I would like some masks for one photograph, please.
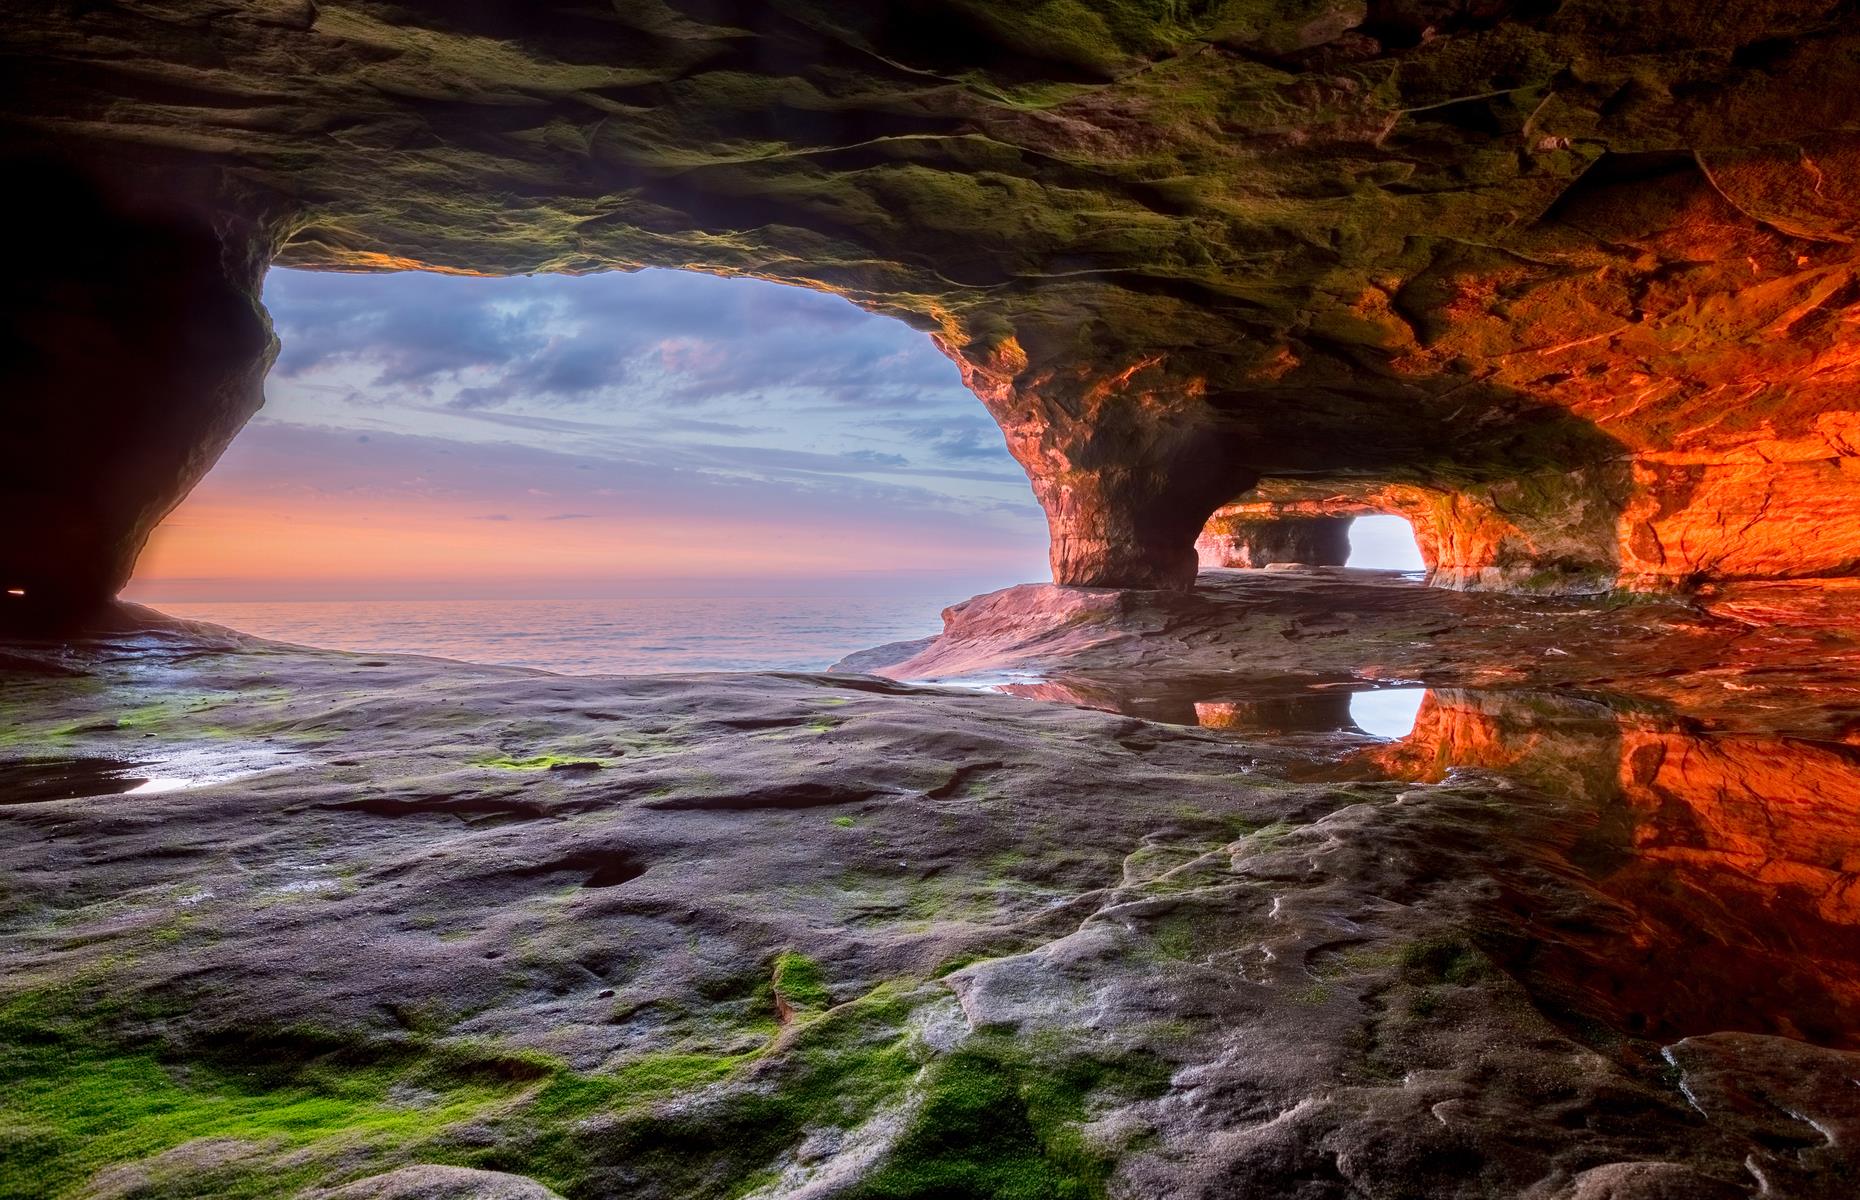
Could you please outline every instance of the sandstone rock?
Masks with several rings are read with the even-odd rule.
[[[258,222],[227,216],[196,196],[99,194],[86,180],[54,161],[32,166],[32,188],[16,188],[4,203],[10,228],[34,231],[22,241],[5,301],[0,301],[0,369],[6,372],[0,415],[11,432],[0,446],[0,505],[9,515],[5,550],[0,550],[0,587],[25,593],[0,597],[0,623],[27,612],[45,618],[80,609],[125,585],[148,533],[205,473],[263,399],[262,383],[276,348],[268,319],[256,296],[275,245]]]
[[[1734,1200],[1747,1194],[1746,1190],[1728,1181],[1708,1178],[1689,1168],[1673,1163],[1639,1162],[1610,1164],[1585,1171],[1559,1200],[1713,1200]]]
[[[1702,605],[1669,599],[1627,605],[1583,598],[1533,598],[1416,588],[1384,573],[1331,568],[1294,568],[1271,572],[1205,570],[1190,594],[1020,585],[947,607],[943,633],[924,646],[899,646],[889,662],[862,658],[863,668],[898,680],[987,681],[1017,691],[1040,689],[1134,715],[1193,723],[1196,703],[1219,703],[1241,682],[1253,692],[1285,680],[1296,694],[1309,679],[1338,684],[1423,681],[1438,687],[1575,688],[1645,697],[1735,731],[1786,726],[1837,742],[1859,727],[1848,693],[1860,673],[1860,648],[1850,636],[1860,618],[1860,589],[1790,582],[1746,583],[1713,589]],[[1762,708],[1750,706],[1749,679],[1764,679]]]
[[[1030,587],[956,606],[937,655],[959,664],[952,633],[985,632],[968,664],[1173,724],[984,692],[827,675],[597,678],[275,646],[178,624],[11,645],[14,658],[62,666],[0,677],[0,724],[11,748],[56,745],[60,756],[232,762],[168,792],[0,796],[0,953],[9,1186],[33,1194],[278,1195],[454,1183],[434,1158],[539,1181],[565,1196],[1009,1194],[1660,1197],[1678,1186],[1845,1200],[1856,1161],[1860,945],[1854,938],[1857,764],[1840,741],[1860,670],[1856,625],[1755,626],[1670,602],[1624,606],[1426,589],[1371,572],[1210,572],[1194,594]],[[1377,678],[1435,685],[1408,738],[1380,741],[1342,724],[1334,696]],[[604,757],[598,773],[523,768],[553,755]]]
[[[89,1181],[81,1193],[86,1200],[147,1200],[199,1188],[213,1188],[216,1177],[264,1163],[278,1147],[232,1138],[196,1138],[145,1159],[107,1168]]]
[[[1260,568],[1276,563],[1342,567],[1350,555],[1349,520],[1347,516],[1300,517],[1275,515],[1256,520],[1227,506],[1211,517],[1195,545],[1203,567]]]

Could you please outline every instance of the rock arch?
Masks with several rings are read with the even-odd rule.
[[[1592,493],[1590,480],[1562,475],[1449,488],[1429,485],[1344,482],[1328,486],[1269,481],[1222,507],[1210,519],[1197,544],[1205,566],[1257,566],[1273,561],[1341,566],[1348,555],[1347,526],[1354,517],[1384,513],[1402,516],[1412,528],[1431,584],[1456,589],[1522,591],[1552,594],[1587,594],[1612,590],[1621,578],[1614,526],[1616,506],[1605,492]]]
[[[1434,505],[1436,575],[1444,582],[1513,587],[1539,576],[1650,588],[1723,578],[1846,576],[1860,571],[1860,403],[1852,398],[1860,361],[1860,36],[1839,0],[1767,0],[1726,9],[1589,0],[1558,4],[1207,4],[671,0],[652,4],[262,0],[236,7],[179,0],[163,6],[40,6],[9,21],[0,50],[10,95],[0,126],[17,268],[6,299],[0,492],[13,533],[0,543],[0,580],[57,609],[106,597],[126,578],[142,540],[256,406],[272,343],[256,293],[266,262],[335,270],[580,271],[653,265],[749,274],[832,291],[932,332],[1003,427],[1052,524],[1054,578],[1066,584],[1187,587],[1206,518],[1261,480],[1374,479]]]

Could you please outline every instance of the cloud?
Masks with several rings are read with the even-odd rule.
[[[273,270],[265,294],[284,347],[262,410],[197,493],[224,518],[240,503],[276,522],[324,526],[335,558],[349,542],[380,546],[415,528],[422,561],[449,553],[484,563],[521,561],[523,571],[552,571],[557,560],[607,572],[678,556],[721,569],[744,561],[898,570],[922,561],[1037,560],[1045,525],[996,425],[923,333],[825,294],[761,282],[660,271],[580,277],[481,279],[418,274],[340,275]],[[205,509],[189,500],[175,522],[198,522]],[[378,559],[389,569],[410,552],[398,544]]]
[[[421,390],[470,367],[493,369],[540,350],[545,337],[525,315],[487,303],[492,294],[481,280],[458,281],[417,273],[380,277],[381,286],[358,287],[353,276],[305,272],[273,272],[268,281],[267,296],[276,317],[282,345],[275,371],[284,377],[301,376],[338,361],[359,361],[372,366],[375,386]]]
[[[358,367],[367,386],[357,394],[386,392],[433,398],[462,411],[494,409],[518,400],[576,403],[616,397],[631,405],[728,405],[777,392],[801,392],[835,405],[902,404],[921,391],[959,388],[957,371],[923,336],[897,322],[870,316],[836,296],[758,281],[664,271],[582,277],[549,276],[488,280],[411,273],[366,277],[274,271],[266,292],[283,344],[276,372],[283,378],[306,380],[338,366]]]
[[[854,462],[872,465],[895,466],[909,466],[909,461],[904,455],[870,450],[849,451],[844,457]]]
[[[964,461],[995,461],[1003,455],[1002,439],[999,431],[991,428],[985,432],[974,428],[961,428],[943,433],[929,444],[932,453],[945,460]]]
[[[173,548],[186,530],[220,531],[192,552],[235,564],[283,559],[307,573],[392,572],[445,555],[457,571],[499,574],[514,557],[539,574],[553,562],[619,577],[649,577],[671,558],[718,575],[762,569],[886,570],[1022,564],[1015,575],[1035,578],[1044,546],[1043,524],[1033,506],[998,506],[960,501],[928,489],[842,475],[807,473],[773,483],[654,462],[581,461],[570,455],[505,444],[465,446],[432,438],[377,434],[362,455],[349,431],[261,424],[245,431],[167,525],[161,541],[171,548],[156,564],[167,577],[196,578],[208,573]],[[314,561],[307,532],[323,530],[324,561]],[[558,485],[537,496],[527,484],[536,479],[556,480]]]

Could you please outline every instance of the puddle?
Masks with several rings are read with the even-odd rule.
[[[128,789],[128,794],[154,794],[177,790],[190,786],[191,781],[185,777],[173,776],[157,776],[145,780],[135,787]]]
[[[1517,962],[1547,1004],[1574,1012],[1608,1013],[1620,1030],[1665,1041],[1722,1028],[1769,1033],[1851,1048],[1860,1047],[1860,746],[1770,734],[1720,733],[1644,709],[1547,692],[1430,689],[1409,735],[1399,740],[1350,754],[1336,764],[1337,774],[1435,784],[1479,770],[1553,799],[1559,813],[1543,845],[1616,906],[1611,927],[1562,926],[1553,912],[1536,915],[1537,938],[1516,950]]]
[[[123,795],[155,795],[208,786],[258,774],[277,765],[283,756],[269,749],[215,747],[169,747],[158,757],[133,761],[94,756],[0,760],[0,805],[28,804]]]
[[[20,804],[83,798],[140,791],[155,781],[146,774],[137,774],[142,769],[137,764],[99,757],[15,760],[0,762],[0,804]]]
[[[1512,689],[1428,688],[1401,681],[1385,686],[1350,677],[1237,681],[1231,677],[1188,680],[1134,695],[1096,681],[994,681],[993,690],[1203,728],[1300,752],[1277,768],[1302,783],[1460,784],[1459,797],[1486,797],[1477,837],[1489,843],[1496,887],[1529,915],[1530,937],[1486,950],[1526,986],[1548,1013],[1663,1042],[1728,1028],[1860,1050],[1860,745],[1766,733],[1716,731],[1628,697]],[[1606,920],[1576,920],[1533,906],[1541,870],[1572,877],[1605,902]],[[1471,826],[1442,824],[1443,844],[1466,837]]]
[[[1190,725],[1236,733],[1270,736],[1343,734],[1397,741],[1411,733],[1430,689],[1404,681],[1385,683],[1344,676],[1236,681],[1229,677],[1182,680],[1152,692],[1125,692],[1099,682],[1003,675],[937,681],[944,686],[956,686],[1107,711],[1168,724]]]
[[[1349,716],[1355,727],[1373,736],[1392,740],[1408,737],[1414,729],[1417,718],[1428,692],[1427,688],[1406,687],[1369,690],[1352,693],[1349,697]]]
[[[1249,700],[1196,701],[1193,705],[1195,724],[1206,728],[1265,735],[1303,733],[1359,733],[1386,740],[1402,739],[1411,733],[1428,691],[1421,686],[1341,690]]]

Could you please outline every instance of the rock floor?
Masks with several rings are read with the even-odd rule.
[[[137,615],[87,640],[0,646],[0,1195],[11,1197],[1297,1197],[1507,1197],[1576,1200],[1855,1195],[1860,1171],[1860,642],[1828,593],[1737,593],[1700,605],[1611,605],[1458,595],[1359,572],[1213,574],[1192,597],[1018,588],[953,609],[943,639],[852,659],[848,666],[946,681],[928,687],[857,674],[586,677],[296,648]],[[1391,684],[1428,688],[1406,737],[1372,738],[1350,722],[1351,694]]]

